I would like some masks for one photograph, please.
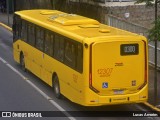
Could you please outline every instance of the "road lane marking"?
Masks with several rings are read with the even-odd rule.
[[[25,81],[28,83],[34,88],[44,97],[53,105],[57,108],[62,112],[64,113],[62,114],[64,114],[71,120],[77,120],[73,117],[69,117],[72,116],[67,112],[66,111],[65,109],[64,109],[51,98],[40,89],[33,83],[29,80]]]
[[[7,63],[6,65],[12,70],[16,73],[21,77],[26,80],[27,78],[17,70],[9,64]]]
[[[2,58],[0,56],[0,61],[1,61],[5,64],[12,70],[16,73],[21,77],[24,79],[28,79],[26,77],[13,67],[9,64],[6,62],[8,61],[6,61]]]
[[[0,56],[0,61],[2,62],[17,74],[22,78],[35,89],[38,91],[36,92],[38,92],[45,98],[54,106],[59,110],[62,112],[64,113],[62,114],[65,114],[68,119],[73,120],[77,120],[73,117],[71,117],[71,115],[67,112],[65,112],[67,111],[63,108],[50,97],[39,88],[27,78],[17,70],[15,68],[2,58]]]
[[[29,80],[25,81],[29,84],[35,89],[44,97],[48,100],[48,99],[52,99],[50,97],[41,90],[33,83]]]
[[[0,57],[0,61],[2,61],[5,65],[7,62],[5,60]]]
[[[147,102],[144,103],[144,104],[154,110],[160,112],[160,109],[155,106],[152,105]]]
[[[77,120],[73,117],[71,117],[71,115],[67,112],[66,111],[65,109],[64,109],[60,106],[52,99],[53,100],[49,100],[51,104],[52,104],[58,108],[62,113],[63,111],[63,115],[64,114],[71,120]]]

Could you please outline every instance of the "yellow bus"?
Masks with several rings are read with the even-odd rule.
[[[140,35],[129,32],[105,25],[93,19],[74,14],[70,14],[55,10],[37,9],[39,10],[27,10],[15,12],[13,24],[13,50],[14,60],[19,63],[24,71],[27,69],[37,76],[53,88],[56,97],[59,98],[63,95],[71,101],[84,106],[96,106],[116,104],[139,103],[147,101],[148,97],[148,51],[146,38]]]

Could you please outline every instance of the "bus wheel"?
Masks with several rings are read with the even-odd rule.
[[[22,53],[20,56],[20,64],[23,71],[26,71],[25,64],[24,55]]]
[[[60,89],[59,80],[57,76],[55,76],[53,82],[53,87],[55,95],[59,100],[61,97]]]

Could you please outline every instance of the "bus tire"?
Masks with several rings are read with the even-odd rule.
[[[53,87],[56,98],[60,99],[61,98],[60,87],[59,80],[57,76],[58,75],[56,75],[53,80]]]
[[[21,53],[20,58],[20,63],[21,69],[25,72],[26,72],[25,63],[24,57],[23,53]]]

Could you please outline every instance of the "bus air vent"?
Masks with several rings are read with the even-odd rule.
[[[110,30],[108,29],[101,29],[103,28],[99,29],[99,32],[104,33],[110,33]]]
[[[85,25],[79,25],[80,28],[99,28],[101,26],[92,24],[87,24]]]
[[[39,12],[41,13],[39,14],[46,15],[51,15],[64,13],[56,10],[52,11],[54,10],[43,10]]]
[[[74,14],[60,14],[56,15],[53,15],[49,17],[49,21],[54,22],[56,22],[63,25],[67,26],[72,25],[79,25],[88,24],[99,25],[99,22],[93,19],[88,18]]]

